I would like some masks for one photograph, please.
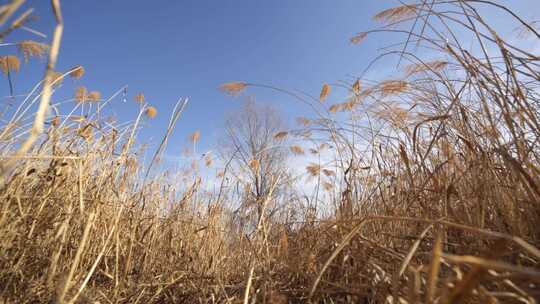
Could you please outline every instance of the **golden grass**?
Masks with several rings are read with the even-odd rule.
[[[147,103],[142,92],[134,97],[140,105],[138,118],[129,125],[101,115],[102,108],[78,105],[75,113],[47,107],[43,133],[27,123],[35,118],[32,111],[2,119],[0,126],[0,156],[2,180],[0,207],[0,303],[442,303],[535,303],[539,297],[540,270],[540,159],[539,96],[534,93],[540,82],[535,73],[539,59],[503,42],[489,30],[472,36],[500,52],[486,60],[485,55],[459,49],[457,41],[439,42],[430,31],[417,30],[442,60],[422,61],[399,48],[395,53],[410,61],[404,71],[407,80],[361,80],[342,86],[349,98],[328,108],[330,113],[345,111],[344,115],[331,115],[324,111],[331,88],[323,86],[319,96],[311,98],[316,117],[300,117],[294,130],[254,123],[241,113],[244,124],[230,156],[226,145],[216,147],[217,152],[199,157],[194,148],[202,133],[192,132],[193,157],[180,168],[151,169],[144,157],[145,146],[135,136],[146,120],[157,117],[157,109]],[[409,19],[427,8],[423,6],[393,8],[375,16],[386,24]],[[102,100],[101,93],[78,86],[73,97],[78,102]],[[0,57],[0,67],[5,74],[19,70],[21,64],[15,55]],[[220,87],[226,94],[239,95],[249,84],[242,82],[231,82]],[[51,66],[47,74],[49,85],[65,79]],[[289,168],[301,158],[309,163],[299,175]],[[0,8],[0,21],[16,7],[16,1]],[[440,2],[429,13],[456,26],[444,13],[437,12]],[[26,56],[40,56],[34,44],[28,44]],[[78,79],[85,70],[75,68],[65,74]],[[30,133],[34,138],[21,154],[20,147]],[[313,148],[306,150],[294,141],[299,137]],[[484,20],[472,10],[466,9],[472,20]],[[172,142],[170,125],[162,142]],[[338,96],[340,86],[335,85],[333,95]],[[161,147],[154,158],[159,163]],[[203,170],[210,172],[211,178],[204,177]],[[446,73],[449,66],[457,72]]]

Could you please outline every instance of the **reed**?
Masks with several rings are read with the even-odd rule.
[[[0,303],[513,303],[536,303],[540,296],[540,168],[539,57],[497,33],[481,15],[481,7],[487,5],[507,16],[509,22],[527,30],[529,39],[540,39],[538,31],[501,3],[486,1],[424,1],[383,11],[374,17],[382,27],[353,36],[353,44],[386,32],[403,35],[404,43],[387,50],[373,61],[403,62],[389,79],[372,80],[361,77],[331,85],[325,84],[313,97],[274,86],[232,81],[219,87],[226,94],[238,96],[246,91],[267,89],[293,97],[314,111],[311,117],[299,117],[295,128],[285,128],[273,111],[248,103],[222,135],[230,141],[199,159],[195,148],[202,134],[197,130],[188,138],[193,161],[178,169],[156,167],[188,100],[182,98],[174,108],[165,134],[150,164],[141,158],[145,148],[136,135],[149,119],[158,119],[156,108],[148,103],[143,93],[132,96],[140,112],[130,124],[100,115],[111,99],[80,85],[72,98],[73,112],[59,113],[50,97],[54,90],[62,90],[61,82],[84,82],[84,68],[80,65],[64,73],[54,72],[63,25],[58,0],[52,2],[57,24],[52,45],[28,40],[16,44],[25,61],[12,54],[0,57],[0,68],[5,75],[17,71],[33,57],[49,56],[45,77],[8,117],[2,117],[0,132],[1,188],[0,199]],[[24,1],[14,0],[0,8],[0,32],[9,34],[20,27],[30,15],[18,10]],[[324,103],[330,96],[338,98],[340,88],[348,98],[330,106]],[[430,47],[430,60],[413,50],[418,46]],[[300,160],[306,160],[299,173],[290,168]],[[32,104],[43,102],[38,114],[28,110]],[[474,47],[462,45],[463,34],[472,39]],[[16,22],[6,23],[9,16],[15,16]],[[211,171],[211,178],[205,177],[202,171]]]

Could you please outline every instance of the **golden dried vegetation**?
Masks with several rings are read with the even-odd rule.
[[[369,35],[402,35],[403,41],[384,50],[401,60],[399,75],[381,79],[351,78],[332,86],[332,99],[345,98],[330,106],[324,103],[331,91],[329,84],[309,95],[270,86],[230,81],[219,88],[234,97],[247,89],[270,89],[309,104],[313,117],[305,113],[289,131],[267,107],[258,112],[253,105],[235,116],[237,124],[228,125],[222,137],[230,139],[209,155],[195,152],[202,133],[197,130],[189,136],[185,155],[171,166],[160,145],[150,161],[145,156],[148,148],[136,137],[147,120],[158,116],[156,107],[149,105],[142,93],[133,96],[139,113],[132,123],[123,123],[106,113],[111,104],[102,101],[101,93],[79,86],[74,90],[74,109],[61,108],[54,95],[70,84],[63,75],[78,79],[85,73],[81,66],[62,74],[55,71],[57,47],[28,40],[0,46],[19,49],[23,62],[15,55],[0,56],[0,68],[11,86],[16,72],[33,57],[48,57],[45,82],[39,82],[41,91],[22,98],[9,96],[21,108],[0,112],[0,303],[497,303],[536,303],[540,297],[540,161],[539,56],[495,31],[481,13],[486,6],[499,11],[506,22],[527,30],[527,38],[539,42],[540,36],[536,28],[513,13],[510,1],[504,8],[488,1],[421,1],[383,11],[374,17],[383,27],[351,38],[358,44]],[[0,32],[3,38],[32,20],[32,11],[18,11],[23,1],[14,0],[0,6]],[[186,102],[176,106],[161,145],[174,142],[172,130]],[[58,23],[63,24],[57,1],[51,1]],[[419,50],[429,47],[429,60]],[[472,41],[463,48],[462,36]]]

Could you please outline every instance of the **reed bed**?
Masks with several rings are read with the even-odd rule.
[[[54,71],[63,25],[59,0],[52,1],[57,23],[51,44],[28,41],[2,47],[11,54],[0,57],[0,68],[12,88],[11,74],[34,57],[49,57],[44,79],[16,107],[2,112],[0,131],[1,186],[0,217],[0,303],[505,303],[536,303],[540,296],[540,130],[539,111],[540,57],[515,40],[503,37],[480,14],[483,5],[504,13],[518,27],[520,36],[539,43],[540,32],[499,2],[469,0],[421,1],[386,10],[373,17],[382,27],[351,37],[354,45],[384,34],[401,35],[404,42],[383,50],[374,62],[399,63],[392,79],[368,80],[369,68],[355,79],[324,85],[317,97],[267,84],[228,82],[220,89],[236,97],[246,90],[272,90],[311,107],[314,116],[298,118],[298,127],[285,129],[268,119],[268,113],[248,104],[243,112],[257,124],[248,135],[262,140],[243,146],[237,124],[227,129],[234,148],[223,146],[221,155],[208,155],[180,171],[156,169],[174,128],[188,102],[185,98],[176,103],[161,143],[151,160],[144,161],[137,133],[151,119],[163,118],[142,92],[133,97],[132,105],[140,111],[131,123],[118,123],[102,115],[112,99],[81,86],[75,90],[72,113],[59,113],[52,93],[70,78],[83,78],[84,68],[79,66],[63,73]],[[23,1],[14,0],[0,8],[0,37],[4,39],[29,21],[33,12],[18,10]],[[293,158],[315,159],[300,178],[280,165]],[[209,191],[200,172],[202,166],[215,169],[215,189]],[[190,137],[193,154],[202,134],[195,130]],[[334,97],[339,89],[349,94],[344,101]],[[473,45],[462,46],[465,37],[473,38]],[[418,50],[429,49],[425,59]],[[311,182],[306,195],[305,179]]]

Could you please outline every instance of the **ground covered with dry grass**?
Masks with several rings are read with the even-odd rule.
[[[231,147],[223,147],[222,159],[202,158],[200,166],[219,166],[215,191],[207,191],[196,164],[182,172],[155,172],[155,167],[188,100],[183,99],[175,106],[169,128],[151,161],[142,161],[136,134],[145,122],[159,114],[140,94],[134,97],[141,111],[131,124],[116,123],[100,115],[110,100],[81,86],[73,96],[74,112],[58,113],[51,92],[69,78],[83,78],[82,66],[62,73],[54,71],[63,25],[59,2],[52,1],[58,24],[51,45],[28,41],[17,43],[13,53],[0,57],[0,67],[7,80],[29,57],[48,56],[48,68],[44,78],[16,108],[11,117],[1,116],[0,137],[1,178],[0,199],[0,303],[478,303],[535,303],[540,296],[540,128],[539,111],[540,57],[497,33],[478,12],[479,2],[504,12],[519,30],[519,36],[538,42],[540,35],[533,25],[512,14],[511,8],[485,1],[445,1],[434,0],[389,9],[375,16],[382,27],[351,38],[357,44],[383,31],[403,35],[403,43],[385,51],[377,60],[400,57],[400,71],[394,78],[375,81],[361,79],[323,85],[319,96],[313,97],[270,85],[235,82],[221,86],[225,92],[236,96],[247,90],[274,90],[311,106],[314,116],[299,119],[299,128],[281,130],[278,124],[258,124],[259,113],[248,105],[245,111],[256,125],[247,136],[265,140],[244,141],[243,121],[230,125]],[[310,195],[299,195],[296,178],[279,165],[281,159],[323,155],[331,159],[308,164],[305,173],[315,185]],[[21,1],[14,0],[0,8],[1,39],[25,24],[30,13],[16,10]],[[407,47],[416,44],[428,47],[436,59],[420,58]],[[347,90],[348,99],[330,105],[333,90]],[[474,47],[460,45],[463,38],[452,35],[465,30],[474,40]],[[190,137],[195,146],[201,135],[197,132]]]

